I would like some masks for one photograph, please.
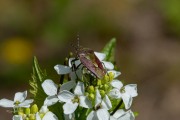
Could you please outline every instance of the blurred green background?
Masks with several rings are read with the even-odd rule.
[[[49,76],[55,80],[59,77],[53,68],[57,64],[62,64],[64,59],[73,48],[71,47],[71,43],[76,43],[78,34],[80,37],[80,43],[82,46],[90,48],[96,51],[101,51],[105,44],[113,37],[117,37],[116,54],[116,61],[122,74],[119,78],[127,83],[137,83],[139,96],[134,99],[132,110],[140,113],[136,120],[179,120],[180,104],[179,105],[180,93],[180,37],[180,0],[174,0],[110,0],[97,1],[87,0],[54,0],[50,1],[46,0],[1,0],[0,3],[0,84],[0,99],[3,98],[13,99],[14,95],[17,91],[23,91],[29,89],[28,82],[31,78],[33,59],[33,55],[38,57],[41,67],[46,69]],[[4,108],[0,108],[0,120],[9,120],[12,116]]]

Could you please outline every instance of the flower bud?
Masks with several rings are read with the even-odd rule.
[[[26,120],[30,120],[27,116],[25,119]]]
[[[28,115],[30,114],[30,108],[25,108],[25,114]]]
[[[110,87],[106,84],[105,85],[104,83],[103,88],[106,92],[109,88]]]
[[[109,81],[109,76],[107,75],[105,75],[103,79],[103,83],[104,81],[103,85],[104,84],[108,83],[110,80]]]
[[[38,112],[38,107],[35,103],[31,108],[31,113],[34,114]]]
[[[102,84],[100,79],[97,80],[97,85],[100,86]]]
[[[23,111],[18,111],[18,115],[24,116],[22,115],[24,115]]]
[[[93,87],[92,85],[88,87],[88,92],[90,93],[94,93],[94,85]]]
[[[114,73],[113,72],[109,72],[109,78],[111,82],[114,78]]]
[[[34,114],[30,114],[29,116],[29,120],[35,120],[35,115]]]
[[[105,91],[104,90],[100,90],[100,93],[103,98],[105,95]]]
[[[90,93],[88,97],[89,97],[90,100],[94,100],[95,98],[94,94],[92,93]]]

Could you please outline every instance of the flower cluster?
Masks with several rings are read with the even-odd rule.
[[[35,104],[30,107],[30,105],[33,101],[33,99],[25,100],[27,96],[27,91],[23,91],[25,92],[18,92],[15,94],[14,101],[13,101],[6,99],[1,99],[0,102],[0,106],[8,108],[13,108],[13,111],[12,112],[14,115],[12,119],[15,120],[58,120],[58,119],[53,113],[48,110],[47,106],[42,106],[42,107],[38,112],[38,108],[36,104]]]
[[[0,99],[0,107],[13,107],[13,120],[56,120],[60,119],[67,120],[135,120],[135,115],[130,109],[132,104],[133,98],[137,96],[137,84],[129,84],[124,86],[122,82],[116,78],[121,74],[119,71],[116,71],[114,65],[110,62],[103,60],[106,58],[106,54],[97,52],[93,52],[95,53],[85,56],[90,62],[86,64],[80,59],[71,57],[67,60],[65,65],[55,65],[54,68],[56,70],[57,74],[61,76],[59,84],[50,79],[44,79],[40,85],[41,89],[46,95],[44,102],[40,110],[38,110],[38,106],[35,104],[31,106],[30,104],[33,102],[33,99],[25,100],[27,96],[27,91],[23,92],[19,92],[15,94],[14,101],[12,101],[5,99]],[[54,113],[53,109],[49,109],[59,105],[60,105],[61,111]],[[99,63],[104,68],[97,68]],[[96,62],[92,56],[98,57]],[[98,76],[100,73],[102,77]],[[57,116],[61,116],[60,118]]]

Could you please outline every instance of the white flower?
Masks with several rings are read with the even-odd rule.
[[[129,109],[132,103],[133,97],[136,97],[138,95],[137,92],[137,85],[135,84],[130,84],[123,87],[123,85],[121,81],[117,80],[113,80],[111,83],[111,85],[115,88],[113,89],[112,89],[109,93],[110,96],[117,99],[122,98],[123,101],[125,105],[126,110],[127,109]]]
[[[14,115],[12,119],[13,120],[23,120],[22,116],[18,115]]]
[[[106,94],[102,101],[101,96],[98,89],[96,91],[95,107],[94,109],[96,110],[91,111],[89,115],[88,115],[86,120],[108,120],[110,119],[110,115],[108,111],[111,107],[112,109],[112,105],[111,102]]]
[[[125,112],[124,110],[120,109],[121,110],[117,110],[113,115],[114,116],[110,116],[110,120],[135,120],[135,117],[132,111],[130,110],[129,110]]]
[[[59,95],[58,93],[58,97],[61,101],[65,102],[64,106],[63,104],[64,114],[70,114],[74,112],[78,106],[78,105],[85,108],[90,108],[92,107],[91,103],[87,97],[87,96],[84,95],[85,91],[84,84],[82,82],[78,82],[76,87],[74,91],[74,94],[66,90],[62,91]]]
[[[59,92],[58,91],[58,85],[55,84],[52,80],[48,79],[46,80],[42,83],[42,87],[44,91],[48,96],[45,100],[44,102],[44,106],[45,105],[49,106],[54,104],[58,102],[59,100],[57,96],[57,94],[62,91],[64,90],[68,90],[72,89],[75,85],[75,82],[74,81],[70,81],[66,83],[63,84],[60,88]]]
[[[40,110],[40,112],[36,113],[36,120],[58,120],[57,116],[53,113],[48,110],[47,106],[42,106]],[[42,119],[40,116],[40,114],[44,114]]]
[[[12,108],[17,107],[30,107],[30,105],[33,101],[33,99],[25,100],[27,96],[27,91],[23,91],[25,92],[18,92],[15,94],[14,101],[13,101],[6,99],[1,99],[0,102],[0,106],[3,107],[14,107]]]

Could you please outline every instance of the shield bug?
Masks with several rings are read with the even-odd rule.
[[[77,58],[74,60],[78,60],[78,58],[81,62],[81,64],[80,63],[77,67],[76,65],[76,69],[77,69],[82,63],[84,67],[86,68],[93,74],[98,78],[102,79],[105,75],[106,74],[106,70],[103,65],[102,63],[95,54],[93,50],[88,48],[84,48],[80,46],[79,45],[79,39],[78,41],[78,45],[76,46],[74,46],[76,50],[76,54]]]

